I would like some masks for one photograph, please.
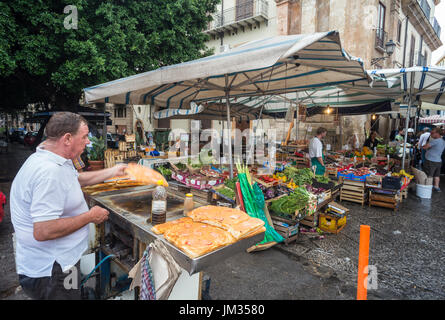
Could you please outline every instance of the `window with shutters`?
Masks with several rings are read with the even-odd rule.
[[[401,42],[402,30],[402,23],[399,19],[398,23],[397,32],[397,41],[400,45]]]
[[[237,0],[236,3],[236,21],[242,20],[253,16],[254,1],[252,0]]]
[[[415,43],[416,41],[414,35],[412,35],[411,40],[410,54],[409,61],[409,67],[414,66],[415,50]]]

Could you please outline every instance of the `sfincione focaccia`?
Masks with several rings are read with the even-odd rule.
[[[164,237],[170,242],[183,251],[191,258],[196,258],[220,248],[231,244],[236,241],[232,235],[228,232],[226,230],[203,223],[195,222],[185,222],[173,225],[164,233]]]
[[[240,239],[264,226],[264,221],[260,219],[251,217],[241,210],[224,207],[212,206],[204,206],[199,208],[195,209],[188,213],[188,216],[194,221],[206,223],[226,230],[232,234],[235,239]]]

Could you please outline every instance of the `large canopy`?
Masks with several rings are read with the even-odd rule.
[[[189,109],[165,109],[160,111],[154,112],[154,119],[182,119],[205,120],[203,119],[212,120],[227,120],[227,109],[225,103],[204,103],[198,106],[193,106]],[[237,120],[243,120],[245,121],[256,120],[260,118],[271,118],[271,117],[261,112],[261,108],[252,108],[252,107],[237,103],[231,103],[230,108],[231,118],[235,118]]]
[[[394,103],[394,99],[387,98],[374,95],[364,92],[358,92],[350,90],[344,90],[338,87],[332,86],[320,88],[278,95],[270,96],[231,98],[230,103],[232,112],[231,116],[241,120],[257,120],[260,116],[263,118],[284,118],[287,111],[290,106],[302,105],[306,107],[308,116],[325,112],[327,107],[336,108],[335,112],[341,115],[354,115],[371,114],[389,112],[399,112],[397,107],[397,111],[393,110]],[[165,109],[154,113],[154,118],[159,119],[167,118],[174,119],[186,119],[190,118],[197,119],[211,119],[218,120],[223,119],[226,113],[222,104],[215,101],[210,101],[198,106],[194,105],[189,109]]]
[[[192,61],[166,67],[84,89],[86,101],[90,103],[105,102],[120,104],[149,104],[165,108],[189,108],[192,102],[198,105],[206,101],[224,99],[228,90],[231,97],[273,95],[343,84],[369,79],[364,70],[362,61],[350,56],[342,49],[338,32],[330,32],[301,35],[279,36],[251,42],[223,53]]]

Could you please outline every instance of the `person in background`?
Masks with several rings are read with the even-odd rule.
[[[395,141],[396,141],[400,144],[404,143],[404,138],[405,132],[403,128],[400,128],[397,135],[395,137]]]
[[[316,175],[324,175],[326,168],[325,168],[323,151],[323,147],[322,140],[326,137],[327,133],[327,129],[322,127],[318,127],[315,138],[312,138],[309,144],[309,156],[311,160],[311,166],[316,166]]]
[[[416,141],[415,135],[414,133],[414,129],[410,128],[408,130],[407,144],[408,143],[412,145],[414,145]]]
[[[364,147],[368,147],[372,152],[376,146],[377,148],[378,142],[376,138],[377,138],[377,132],[374,130],[372,130],[368,138],[368,139],[365,140]]]
[[[79,156],[72,160],[72,161],[75,168],[78,172],[83,172],[83,168],[85,167],[84,161],[83,163],[81,156]]]
[[[418,144],[418,148],[421,152],[421,160],[422,166],[425,162],[425,154],[426,150],[424,149],[423,148],[427,142],[430,137],[430,129],[429,127],[425,127],[423,130],[423,132],[420,137],[419,140]]]
[[[425,155],[425,159],[424,170],[428,177],[433,177],[434,181],[433,190],[437,192],[441,192],[439,184],[440,184],[440,173],[442,165],[442,154],[445,149],[445,141],[442,137],[442,131],[439,127],[432,129],[431,134],[430,140],[423,147],[426,151]]]

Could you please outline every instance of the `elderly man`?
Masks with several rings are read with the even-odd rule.
[[[81,299],[79,284],[66,288],[64,284],[66,277],[71,273],[65,273],[75,265],[75,272],[80,271],[80,258],[88,247],[88,223],[99,224],[107,220],[109,211],[97,206],[89,209],[83,195],[81,187],[102,182],[110,177],[124,174],[125,166],[121,165],[99,171],[77,173],[71,161],[80,156],[89,142],[87,121],[79,115],[68,112],[61,112],[52,116],[46,127],[47,140],[38,147],[35,153],[28,158],[17,174],[12,184],[10,197],[12,222],[16,233],[16,265],[20,283],[25,293],[33,299]],[[80,281],[80,274],[77,274],[76,278]]]
[[[440,184],[440,174],[442,163],[442,154],[445,149],[445,140],[442,139],[442,130],[438,127],[431,130],[431,139],[423,147],[426,151],[425,155],[425,159],[424,170],[428,177],[434,177],[434,183],[433,190],[437,192],[441,192],[439,184]]]

